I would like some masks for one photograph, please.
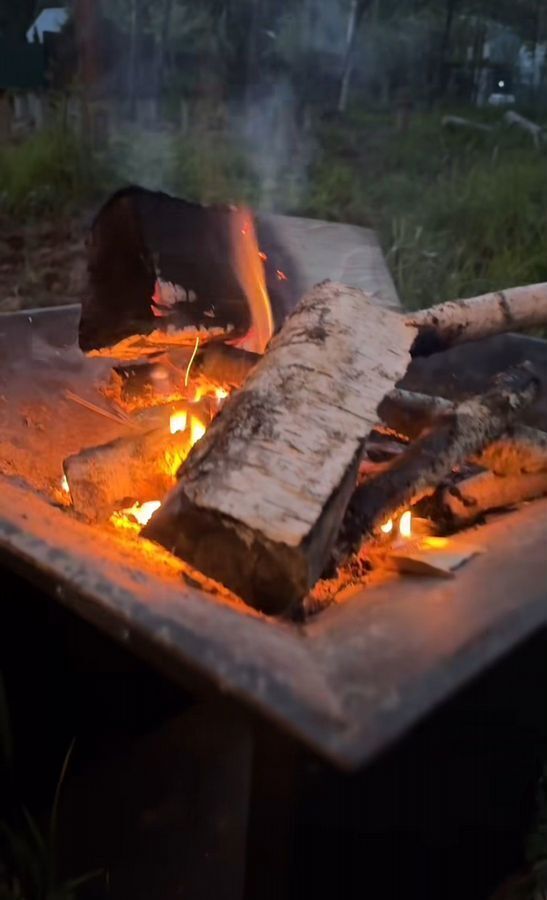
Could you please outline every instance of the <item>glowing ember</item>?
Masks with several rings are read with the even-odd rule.
[[[68,481],[68,480],[65,474],[63,474],[61,481],[61,487],[62,491],[66,493],[70,493],[70,487]]]
[[[191,415],[190,426],[190,446],[193,447],[204,435],[206,431],[206,426],[196,417]]]
[[[185,431],[187,426],[187,410],[178,410],[171,414],[170,419],[170,433],[174,434]]]
[[[276,273],[278,280],[283,281],[287,281],[288,279],[287,275],[281,270],[277,269]]]
[[[126,527],[131,528],[137,525],[142,527],[147,524],[153,514],[161,506],[161,501],[148,501],[141,504],[137,501],[133,506],[114,512],[110,520],[118,527],[122,528]]]
[[[263,261],[258,247],[252,215],[248,210],[241,208],[235,211],[233,216],[234,228],[232,242],[237,276],[250,307],[252,324],[244,348],[263,354],[273,332],[273,318],[265,280]]]
[[[399,535],[406,539],[412,537],[412,514],[410,510],[406,510],[402,515],[399,522]]]
[[[258,256],[259,254],[259,258],[264,262],[267,261],[268,257],[266,253],[262,251],[259,251]]]
[[[380,528],[381,532],[385,534],[389,534],[392,532],[393,528],[393,522],[392,518],[389,518],[385,523],[380,526]]]
[[[196,339],[194,349],[186,370],[184,383],[186,388],[188,386],[191,369],[196,355],[199,347],[199,336],[196,336]]]

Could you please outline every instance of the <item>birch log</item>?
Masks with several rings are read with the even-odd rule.
[[[345,518],[339,544],[344,555],[357,549],[363,537],[404,506],[408,505],[441,483],[453,469],[472,455],[477,454],[511,424],[521,409],[532,402],[538,391],[539,382],[527,365],[522,365],[497,376],[488,392],[460,403],[453,411],[442,416],[410,446],[406,453],[397,458],[386,471],[357,488],[350,502]]]
[[[407,369],[414,332],[406,327],[403,316],[377,306],[371,297],[358,290],[326,281],[309,292],[286,322],[239,392],[230,397],[202,440],[194,448],[180,472],[180,480],[143,532],[267,613],[278,613],[298,603],[322,572],[354,487],[366,437],[377,420],[376,405]]]
[[[516,331],[547,325],[547,282],[489,293],[473,298],[446,302],[412,314],[407,319],[408,325],[418,328],[418,334],[412,348],[412,356],[426,356],[452,345],[476,340],[505,332]]]
[[[484,448],[472,461],[501,475],[547,471],[547,433],[538,429],[531,428],[517,423],[512,426],[499,438]],[[436,418],[451,412],[455,409],[455,404],[447,399],[394,388],[380,403],[378,412],[382,420],[391,428],[408,438],[414,439],[426,428],[430,427]]]
[[[441,491],[438,497],[430,498],[436,522],[444,524],[446,529],[456,529],[471,525],[482,517],[485,513],[503,509],[547,494],[547,471],[523,474],[502,476],[486,471],[476,474],[456,484]]]
[[[506,124],[510,126],[517,127],[529,135],[532,139],[536,149],[540,149],[542,143],[544,138],[544,130],[541,126],[511,109],[504,114],[503,119]]]
[[[127,500],[143,502],[160,499],[174,484],[174,473],[184,456],[188,438],[184,433],[170,434],[167,426],[152,429],[142,434],[119,438],[107,444],[86,449],[70,456],[63,463],[64,472],[69,485],[73,508],[80,515],[89,521],[107,520],[117,505]]]

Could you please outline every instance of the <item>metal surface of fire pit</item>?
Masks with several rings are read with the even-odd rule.
[[[162,551],[139,549],[75,519],[17,478],[8,478],[10,461],[4,455],[0,492],[0,556],[2,563],[53,595],[58,600],[184,685],[195,682],[208,683],[258,710],[340,766],[351,768],[362,764],[382,750],[460,686],[547,622],[547,595],[545,549],[547,538],[547,499],[494,519],[473,533],[473,542],[485,550],[449,581],[426,578],[402,579],[387,575],[379,582],[339,596],[335,604],[303,626],[269,619],[217,593],[196,586],[180,563]],[[0,340],[5,351],[0,369],[1,393],[8,397],[11,390],[22,391],[21,376],[27,371],[29,393],[41,378],[39,365],[55,364],[57,389],[70,385],[81,363],[74,345],[79,310],[72,308],[4,316],[0,321]],[[310,278],[329,274],[374,290],[389,284],[374,237],[356,229],[342,230],[338,263],[332,248],[337,226],[284,220],[292,241],[308,247],[297,293],[309,285]],[[310,256],[322,257],[321,233],[326,240],[332,258],[316,268]],[[383,302],[396,303],[394,291]]]

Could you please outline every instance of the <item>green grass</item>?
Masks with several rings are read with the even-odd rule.
[[[468,296],[512,285],[547,280],[547,257],[544,249],[547,200],[547,158],[525,137],[498,127],[490,135],[442,130],[439,115],[415,116],[405,134],[398,133],[393,122],[382,116],[355,115],[346,123],[327,126],[320,134],[321,154],[311,172],[310,189],[305,213],[377,227],[404,306],[415,308],[459,296]]]
[[[0,146],[0,210],[17,219],[22,220],[32,216],[50,216],[77,209],[92,199],[109,181],[114,184],[113,173],[105,161],[95,154],[69,130],[59,125],[50,129],[35,133],[23,141]]]
[[[502,128],[498,111],[463,112],[496,125],[491,134],[443,130],[440,113],[414,114],[406,133],[398,132],[392,115],[355,111],[344,119],[316,124],[314,157],[308,166],[304,190],[295,202],[287,174],[275,194],[276,209],[377,228],[404,306],[411,308],[522,283],[547,280],[547,255],[544,249],[545,213],[547,206],[547,157],[535,149],[527,136]],[[246,153],[246,147],[217,126],[199,127],[199,122],[187,135],[178,135],[173,129],[147,133],[134,128],[120,131],[106,148],[94,152],[65,128],[59,126],[12,145],[0,146],[0,208],[15,219],[50,216],[84,209],[121,184],[135,182],[205,202],[245,202],[257,205],[261,196],[259,180]]]

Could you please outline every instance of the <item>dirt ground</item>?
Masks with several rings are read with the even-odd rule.
[[[86,269],[85,239],[88,228],[89,217],[81,217],[61,220],[20,224],[6,217],[0,218],[0,312],[8,312],[24,308],[64,305],[80,301],[85,283]]]

